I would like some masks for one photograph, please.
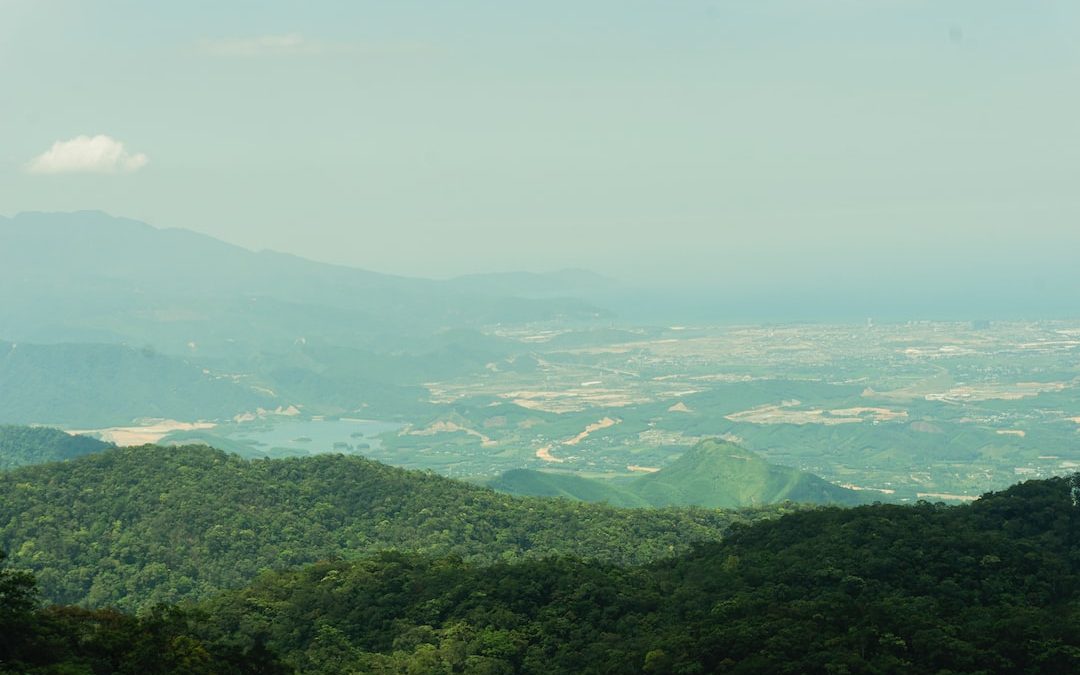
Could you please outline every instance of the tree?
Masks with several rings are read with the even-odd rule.
[[[35,632],[34,627],[35,618],[34,611],[39,603],[35,579],[30,573],[5,568],[6,553],[0,549],[0,665],[17,660],[26,652],[30,641]]]

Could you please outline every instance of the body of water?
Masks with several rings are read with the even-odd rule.
[[[398,423],[355,419],[323,420],[313,419],[290,419],[263,426],[240,430],[228,435],[231,439],[252,444],[261,449],[282,448],[300,454],[315,454],[337,452],[347,454],[365,454],[380,447],[379,434],[400,429],[403,425]]]

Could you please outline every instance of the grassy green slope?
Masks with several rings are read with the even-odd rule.
[[[614,506],[625,507],[645,507],[652,506],[649,502],[629,490],[598,480],[572,475],[524,469],[516,469],[505,472],[495,479],[489,482],[488,486],[498,491],[516,495],[544,497],[559,497],[588,502],[605,502]]]
[[[741,508],[788,501],[805,503],[850,505],[865,503],[871,500],[855,491],[835,485],[810,473],[770,463],[752,452],[733,444],[715,440],[704,440],[688,450],[677,460],[660,471],[619,485],[572,475],[526,470],[509,471],[487,484],[492,488],[509,494],[568,498],[584,501],[603,502],[626,507],[702,506],[712,508]]]
[[[639,478],[630,485],[633,492],[655,505],[695,505],[719,508],[731,508],[760,505],[788,500],[797,502],[851,504],[864,503],[866,499],[857,492],[834,485],[812,474],[788,467],[772,464],[753,453],[733,444],[715,440],[706,440],[697,444],[677,460],[659,472]]]

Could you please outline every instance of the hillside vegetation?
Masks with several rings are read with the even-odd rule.
[[[157,610],[138,620],[122,615],[57,608],[36,612],[26,603],[0,614],[10,664],[79,663],[88,672],[245,672],[232,664],[258,664],[256,672],[343,673],[881,673],[1063,673],[1080,671],[1080,515],[1073,478],[1029,482],[957,508],[931,504],[822,508],[734,528],[725,541],[703,544],[677,557],[635,567],[561,557],[488,564],[391,552],[357,560],[322,562],[296,570],[265,573],[251,585],[183,610]],[[25,597],[28,578],[6,571],[0,579],[16,598]],[[48,636],[54,649],[41,649]]]
[[[852,505],[870,502],[871,498],[856,491],[835,485],[807,472],[770,463],[757,455],[732,443],[710,439],[699,442],[671,464],[654,473],[621,483],[585,478],[569,474],[526,470],[510,470],[488,484],[495,489],[516,495],[555,496],[627,507],[699,506],[713,508],[739,508],[790,501],[803,503]]]
[[[23,466],[71,459],[82,455],[100,451],[110,447],[110,444],[86,436],[72,435],[54,428],[0,425],[0,471]]]
[[[650,503],[626,487],[612,484],[611,481],[587,478],[568,473],[559,473],[526,469],[513,469],[504,473],[487,483],[489,487],[504,493],[523,496],[556,497],[588,502],[608,503],[613,506],[624,507],[650,507]]]
[[[852,509],[825,508],[738,528],[722,542],[702,545],[687,555],[635,569],[563,559],[480,567],[454,560],[429,560],[390,555],[358,562],[331,563],[262,578],[250,588],[209,604],[218,629],[243,645],[257,636],[304,672],[341,672],[418,667],[426,673],[485,667],[484,672],[575,673],[586,672],[737,673],[936,672],[1076,672],[1080,659],[1080,509],[1073,505],[1071,481],[1057,479],[1024,484],[962,507],[874,505]],[[325,668],[331,643],[348,666],[340,670]]]
[[[0,548],[10,551],[12,562],[36,572],[46,597],[55,602],[134,608],[212,595],[221,589],[239,587],[265,570],[391,549],[435,555],[456,555],[473,562],[510,561],[559,553],[632,565],[686,550],[693,541],[718,539],[731,523],[775,515],[778,509],[731,512],[704,510],[626,510],[577,502],[515,498],[427,473],[402,470],[354,456],[326,455],[299,459],[247,461],[204,446],[172,448],[145,446],[113,449],[60,464],[27,467],[0,474]]]
[[[830,504],[863,504],[867,499],[855,491],[834,485],[810,473],[770,463],[753,453],[732,443],[715,440],[705,440],[692,447],[677,460],[660,471],[643,476],[632,484],[633,490],[654,505],[696,505],[727,508],[758,505],[785,501]]]

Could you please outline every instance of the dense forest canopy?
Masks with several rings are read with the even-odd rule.
[[[303,672],[325,672],[330,641],[337,645],[342,672],[403,668],[403,664],[431,663],[432,672],[454,672],[471,664],[491,672],[571,673],[582,672],[791,672],[1075,672],[1080,663],[1080,510],[1073,504],[1071,480],[1029,482],[962,507],[877,505],[847,509],[829,507],[735,528],[724,541],[700,545],[688,554],[633,568],[561,558],[482,567],[455,560],[428,560],[389,554],[366,561],[331,563],[264,577],[248,589],[223,596],[209,604],[217,630],[244,645],[260,638]]]
[[[68,663],[82,670],[37,672],[135,672],[153,648],[162,653],[149,672],[258,672],[335,673],[990,673],[1076,672],[1080,663],[1080,516],[1073,478],[1028,482],[961,507],[934,504],[827,507],[734,527],[724,541],[703,544],[677,556],[634,567],[561,556],[489,564],[391,551],[353,560],[326,561],[289,571],[265,572],[253,584],[180,609],[157,609],[137,619],[121,614],[56,607],[37,611],[26,599],[33,583],[24,573],[0,572],[3,590],[20,601],[5,605],[4,659],[8,672],[33,672],[31,665]]]
[[[0,474],[0,547],[9,550],[13,562],[36,572],[46,598],[58,602],[132,609],[189,598],[201,598],[248,583],[261,571],[391,549],[434,555],[456,555],[473,562],[511,561],[557,554],[634,564],[685,551],[693,541],[717,540],[732,523],[773,516],[796,507],[790,505],[740,511],[697,509],[623,510],[604,505],[508,496],[425,472],[401,470],[355,456],[327,455],[296,459],[250,461],[203,446],[170,448],[147,446],[113,449],[60,464],[27,467]]]
[[[7,425],[0,425],[0,471],[21,466],[65,460],[106,449],[111,445],[87,436],[73,435],[53,428]]]

